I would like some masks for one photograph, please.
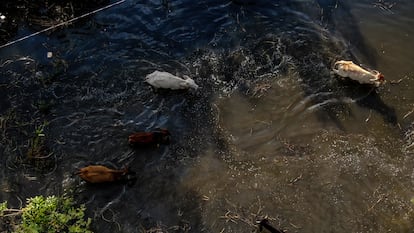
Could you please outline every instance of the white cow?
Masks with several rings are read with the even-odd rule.
[[[362,84],[369,84],[374,85],[377,87],[384,83],[385,83],[385,79],[383,75],[379,72],[375,70],[367,70],[353,63],[352,61],[347,61],[341,60],[334,63],[333,72],[338,75],[342,77],[347,77],[353,80],[357,81]]]
[[[167,72],[155,71],[152,73],[147,75],[144,81],[148,83],[152,86],[157,89],[160,88],[176,90],[181,89],[190,89],[188,88],[198,89],[199,86],[194,82],[194,80],[185,75],[181,78]]]

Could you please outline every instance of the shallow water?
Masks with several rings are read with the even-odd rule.
[[[0,50],[0,112],[1,138],[0,153],[2,162],[0,198],[17,207],[27,196],[59,194],[69,190],[78,202],[86,204],[95,232],[171,232],[253,232],[255,219],[267,217],[274,226],[287,232],[410,232],[414,229],[413,188],[413,118],[413,66],[414,56],[411,52],[414,2],[407,0],[396,1],[391,9],[382,8],[374,1],[279,1],[275,3],[260,0],[250,4],[217,1],[129,1],[64,28],[40,35]],[[103,164],[118,168],[127,165],[138,174],[135,185],[87,185],[71,174],[78,168],[90,164]],[[350,59],[382,72],[388,83],[376,90],[338,79],[330,73],[331,65],[338,59]],[[163,91],[155,93],[143,82],[144,76],[156,69],[193,77],[200,87],[198,91],[181,92]],[[126,140],[130,133],[140,130],[150,130],[158,127],[168,128],[172,134],[171,145],[132,150]],[[40,161],[25,160],[34,129],[45,123],[46,142],[50,156]],[[21,24],[15,39],[34,31],[31,27]],[[54,52],[51,60],[46,57],[48,51]]]

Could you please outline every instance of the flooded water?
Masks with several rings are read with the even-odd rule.
[[[413,23],[414,2],[410,0],[384,1],[297,0],[293,1],[128,1],[72,24],[0,49],[0,162],[0,201],[6,200],[16,208],[28,197],[69,192],[77,202],[86,204],[95,232],[254,232],[256,219],[268,218],[273,226],[287,232],[414,232],[414,171],[414,93],[412,88],[414,84]],[[72,174],[76,169],[91,164],[101,164],[116,168],[127,166],[138,175],[134,185],[88,185]],[[343,58],[383,72],[388,83],[376,89],[341,80],[331,73],[332,63]],[[144,77],[155,69],[192,77],[201,88],[196,91],[153,91],[144,81]],[[138,149],[128,147],[127,136],[136,131],[151,130],[159,127],[168,128],[173,136],[170,145]],[[43,158],[27,159],[36,130],[42,132],[46,146],[42,148]],[[21,22],[16,32],[8,41],[33,33],[37,28]]]

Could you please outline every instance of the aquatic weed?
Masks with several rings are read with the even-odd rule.
[[[47,125],[47,122],[45,122],[35,128],[34,137],[29,140],[29,149],[27,153],[28,158],[47,158],[51,155],[50,154],[46,155],[45,142],[46,134],[45,136],[44,130]]]

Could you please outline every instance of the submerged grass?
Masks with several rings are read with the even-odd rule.
[[[47,122],[45,122],[39,126],[36,127],[34,132],[34,136],[29,140],[29,148],[27,153],[27,157],[30,159],[36,159],[49,158],[51,154],[47,153],[47,149],[45,143],[46,136],[44,130],[47,125]]]

